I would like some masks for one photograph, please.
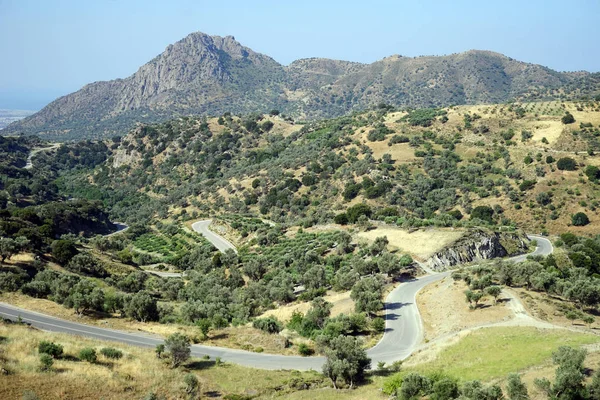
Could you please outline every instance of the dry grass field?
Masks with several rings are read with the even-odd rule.
[[[72,336],[45,332],[19,325],[0,323],[0,366],[5,372],[0,375],[0,399],[20,399],[27,390],[42,399],[140,399],[151,393],[162,395],[167,399],[189,399],[183,377],[189,373],[195,374],[200,383],[202,398],[222,398],[227,395],[278,396],[285,398],[286,394],[295,391],[294,382],[308,382],[320,387],[326,385],[318,374],[287,371],[263,371],[226,364],[217,367],[212,360],[192,359],[178,368],[171,370],[166,359],[158,359],[152,350]],[[42,339],[63,345],[65,356],[55,360],[52,372],[39,372],[39,355],[36,347]],[[123,358],[115,361],[98,355],[98,363],[89,363],[78,359],[78,352],[85,347],[94,348],[97,352],[104,347],[114,347],[123,351]]]
[[[177,324],[161,324],[157,322],[148,322],[144,323],[124,318],[112,317],[108,315],[78,316],[71,310],[49,300],[33,298],[19,293],[1,293],[0,301],[8,303],[19,307],[79,323],[94,325],[101,327],[164,337],[177,332],[184,333],[194,341],[209,345],[278,354],[297,354],[297,350],[293,347],[286,347],[283,338],[278,336],[269,334],[249,326],[231,327],[210,331],[206,339],[201,340],[202,335],[199,329],[193,326]]]
[[[512,317],[513,313],[506,303],[504,296],[500,296],[496,305],[493,299],[488,296],[481,301],[478,309],[470,310],[469,305],[466,301],[464,293],[468,288],[464,281],[454,281],[451,277],[447,277],[442,280],[426,287],[417,294],[417,302],[423,321],[425,340],[430,341],[445,335],[453,333],[473,327],[507,320]]]
[[[386,236],[391,247],[410,254],[414,257],[420,260],[425,260],[434,253],[463,236],[464,232],[460,230],[442,229],[427,229],[410,232],[406,230],[392,227],[387,227],[380,226],[375,229],[358,233],[357,236],[372,242],[378,237]]]
[[[334,317],[342,313],[349,314],[354,311],[354,302],[350,297],[350,291],[338,293],[331,291],[323,298],[327,301],[330,302],[333,306],[331,310],[331,316]],[[272,316],[283,322],[288,322],[294,312],[300,312],[305,314],[311,307],[310,302],[302,302],[286,305],[272,310],[268,310],[259,317],[262,317]]]

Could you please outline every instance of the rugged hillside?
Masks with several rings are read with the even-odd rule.
[[[261,104],[280,104],[278,98],[285,73],[282,66],[270,58],[242,46],[232,37],[213,37],[200,33],[194,33],[167,48],[164,52],[143,66],[130,77],[107,82],[95,82],[72,94],[59,98],[34,115],[9,127],[6,132],[48,133],[69,138],[98,136],[116,133],[133,126],[135,122],[146,122],[163,120],[178,114],[212,113],[216,110],[232,109],[239,112],[250,112],[261,108]]]
[[[61,180],[61,188],[71,196],[105,200],[117,221],[143,221],[158,215],[217,215],[231,213],[259,215],[272,221],[305,226],[339,223],[357,224],[360,213],[405,229],[430,226],[465,227],[484,225],[515,226],[529,232],[559,233],[570,230],[585,234],[597,232],[599,220],[600,173],[596,169],[600,164],[597,154],[600,150],[600,101],[572,103],[549,102],[483,106],[459,106],[441,109],[422,109],[409,112],[391,110],[386,107],[350,116],[298,125],[277,115],[249,115],[242,117],[226,114],[218,118],[182,117],[162,124],[137,127],[121,139],[115,138],[108,146],[111,150],[106,163],[92,175],[76,173]],[[573,216],[584,212],[591,222],[575,226]],[[572,115],[576,122],[565,124],[560,120],[566,115]],[[359,209],[362,202],[369,208]]]
[[[474,229],[464,236],[444,249],[436,253],[427,261],[427,265],[431,268],[438,271],[445,270],[453,266],[483,259],[489,259],[505,257],[511,255],[527,253],[529,241],[525,235],[512,232],[492,232],[482,229]]]
[[[222,37],[194,33],[172,45],[128,78],[90,84],[76,92],[58,99],[36,114],[9,126],[7,132],[43,133],[62,139],[114,135],[133,126],[137,122],[158,122],[180,115],[263,112],[276,108],[297,118],[311,120],[316,118],[341,116],[350,111],[366,109],[382,102],[398,106],[439,106],[501,102],[516,98],[536,99],[563,96],[594,94],[598,91],[598,77],[585,73],[572,74],[556,72],[541,66],[516,61],[500,54],[484,51],[472,51],[440,57],[431,56],[414,58],[394,56],[369,64],[323,59],[298,60],[285,67],[268,57],[243,46],[230,36]]]

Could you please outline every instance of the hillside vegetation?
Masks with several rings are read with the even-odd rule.
[[[91,185],[86,172],[59,179],[57,183],[73,196],[100,198],[109,204],[116,218],[131,221],[173,215],[185,218],[203,214],[252,214],[277,222],[307,227],[334,222],[356,224],[362,215],[406,228],[429,226],[464,227],[485,224],[517,227],[532,232],[561,233],[568,229],[578,233],[597,232],[598,159],[600,114],[597,102],[562,103],[550,102],[414,110],[409,112],[383,108],[346,117],[296,126],[275,115],[223,116],[214,119],[182,118],[158,125],[141,126],[111,143],[107,162],[94,171]],[[124,196],[139,198],[140,207],[121,207],[118,200]],[[568,124],[560,122],[567,112],[576,121]],[[578,212],[587,215],[579,222]]]
[[[332,357],[337,346],[355,348],[358,356],[384,332],[383,299],[398,281],[420,274],[418,264],[445,247],[477,238],[497,237],[503,248],[490,254],[512,255],[527,250],[526,232],[554,235],[558,253],[516,264],[499,263],[465,269],[452,276],[468,285],[466,300],[476,313],[484,296],[495,297],[502,285],[553,296],[574,319],[588,320],[598,310],[600,253],[598,230],[600,101],[578,100],[412,109],[380,105],[371,110],[300,125],[274,109],[267,114],[234,115],[228,112],[216,118],[182,117],[158,124],[140,124],[125,134],[107,140],[64,143],[56,151],[37,153],[31,169],[22,168],[31,149],[48,145],[41,140],[21,137],[2,138],[0,193],[0,299],[71,319],[167,335],[185,332],[190,340],[260,352],[309,355],[319,353]],[[206,239],[189,228],[194,220],[213,218],[212,228],[235,243],[238,251],[218,252]],[[332,386],[345,387],[381,377],[365,376],[366,359],[359,360],[361,367],[345,376],[330,364],[325,370]],[[549,357],[561,337],[548,335],[542,358]],[[127,222],[129,230],[112,236],[103,236],[115,229],[111,221]],[[402,390],[404,374],[391,379],[391,395]],[[187,272],[183,277],[166,278],[148,273],[166,271]],[[371,366],[381,375],[392,374],[399,366]],[[446,358],[433,365],[450,369]],[[433,387],[425,385],[419,393],[429,395]],[[417,378],[421,382],[437,383],[433,377]],[[496,378],[500,376],[487,373],[470,377]],[[470,385],[458,380],[462,391]],[[532,365],[520,362],[517,370]],[[592,342],[586,338],[572,345]]]

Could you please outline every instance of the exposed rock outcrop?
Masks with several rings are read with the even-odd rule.
[[[474,229],[467,234],[445,248],[439,251],[429,258],[425,264],[430,268],[437,271],[442,271],[456,265],[483,259],[489,259],[517,255],[527,252],[529,240],[525,234],[510,232],[495,232],[482,229]]]

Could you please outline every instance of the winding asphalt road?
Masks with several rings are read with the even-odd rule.
[[[224,238],[209,230],[209,227],[213,220],[202,220],[192,224],[192,229],[198,233],[202,234],[205,238],[213,244],[219,251],[224,252],[230,249],[237,253],[235,246],[230,242]]]
[[[221,236],[216,234],[209,229],[209,227],[213,220],[202,220],[196,222],[192,224],[192,229],[196,232],[201,234],[215,246],[219,251],[224,252],[228,250],[233,250],[237,255],[237,250],[233,244]],[[186,273],[157,271],[151,270],[146,270],[155,275],[165,278],[174,278],[181,277]]]
[[[367,351],[368,356],[372,359],[372,365],[376,365],[380,360],[389,363],[407,358],[422,339],[422,323],[415,300],[418,292],[427,285],[448,276],[450,271],[426,276],[402,283],[388,295],[385,302],[386,318],[386,329],[383,337],[377,345]],[[99,339],[115,341],[137,346],[152,347],[163,342],[162,338],[136,333],[131,333],[92,326],[59,319],[6,304],[0,302],[0,316],[14,320],[20,318],[38,328],[50,331],[66,333]],[[194,356],[208,355],[212,358],[220,357],[225,361],[256,368],[273,369],[320,370],[324,362],[324,357],[307,357],[264,354],[232,349],[197,345],[192,345],[192,352]],[[209,221],[202,221],[194,224],[194,230],[203,234],[210,233],[204,236],[219,249],[234,247],[229,242],[208,230]],[[529,238],[537,241],[538,246],[530,255],[549,255],[554,249],[548,239],[530,234]],[[527,255],[523,255],[507,259],[514,262],[523,261]],[[212,240],[215,236],[220,239],[216,242]]]

